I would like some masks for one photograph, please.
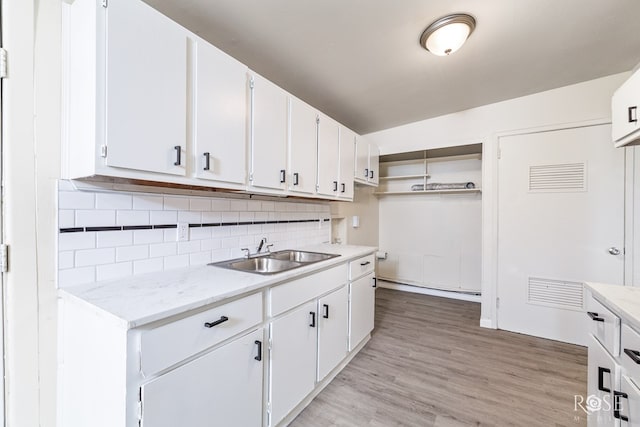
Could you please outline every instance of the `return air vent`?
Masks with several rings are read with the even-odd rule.
[[[528,303],[575,310],[582,310],[584,303],[583,283],[579,282],[565,281],[530,277],[528,281]]]
[[[575,192],[586,191],[586,163],[571,163],[569,164],[541,165],[529,166],[529,191],[536,192]]]

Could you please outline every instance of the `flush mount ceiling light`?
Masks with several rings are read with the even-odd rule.
[[[434,54],[440,56],[446,56],[458,50],[465,42],[475,28],[476,24],[476,19],[467,14],[452,14],[440,18],[427,27],[420,37],[420,43],[422,47]]]

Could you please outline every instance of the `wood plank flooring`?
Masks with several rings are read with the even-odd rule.
[[[574,410],[574,395],[586,396],[587,348],[508,332],[479,328],[480,304],[472,303],[378,288],[376,300],[376,328],[369,343],[290,425],[295,427],[360,426],[386,427],[391,426],[586,426],[585,414]]]

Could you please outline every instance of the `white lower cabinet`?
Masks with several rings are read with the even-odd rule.
[[[326,296],[319,299],[318,304],[319,321],[318,322],[318,361],[317,380],[321,381],[347,356],[348,326],[348,289],[346,285]]]
[[[271,426],[276,425],[315,388],[315,369],[317,357],[317,306],[315,300],[307,303],[271,323],[270,382]]]
[[[141,387],[142,427],[166,427],[187,426],[192,427],[229,426],[262,426],[263,378],[263,329],[260,328],[190,362],[162,375]]]
[[[350,283],[350,302],[349,325],[349,351],[353,350],[374,328],[375,300],[375,292],[376,280],[372,272]]]
[[[600,406],[601,410],[589,411],[588,420],[590,426],[603,426],[608,425],[613,426],[615,421],[614,414],[612,408],[614,390],[618,390],[618,368],[615,361],[598,341],[591,335],[588,348],[588,391],[583,404],[593,408]]]
[[[640,388],[630,379],[626,375],[621,377],[620,392],[616,395],[616,404],[619,404],[618,411],[623,426],[629,426],[636,427],[640,426]]]

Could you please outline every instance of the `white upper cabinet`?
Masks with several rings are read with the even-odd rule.
[[[143,2],[126,0],[110,0],[106,9],[106,151],[106,165],[111,166],[166,174],[185,175],[187,124],[187,34],[184,29]]]
[[[612,98],[612,136],[616,147],[640,144],[640,124],[638,120],[638,109],[640,106],[640,71],[637,71],[615,92]]]
[[[379,181],[379,148],[374,144],[369,142],[360,136],[356,136],[355,155],[355,167],[354,178],[356,182],[377,186]]]
[[[353,171],[355,144],[355,140],[356,134],[352,131],[344,127],[340,127],[340,147],[339,160],[340,164],[339,183],[339,197],[352,200],[354,193],[354,175]]]
[[[318,127],[318,183],[317,190],[318,194],[330,196],[337,196],[339,191],[339,143],[340,127],[338,123],[326,116],[321,114],[319,118]]]
[[[303,193],[312,194],[316,192],[317,152],[317,123],[318,115],[315,109],[295,97],[290,97],[289,124],[289,174],[288,185],[289,191]]]
[[[247,167],[246,169],[247,141],[248,93],[247,67],[205,41],[200,39],[194,39],[194,99],[195,133],[194,168],[196,177],[202,179],[241,184],[246,183]]]
[[[286,177],[288,110],[288,96],[286,92],[274,84],[255,73],[249,73],[252,80],[251,97],[251,167],[250,186],[283,191],[286,187]]]

